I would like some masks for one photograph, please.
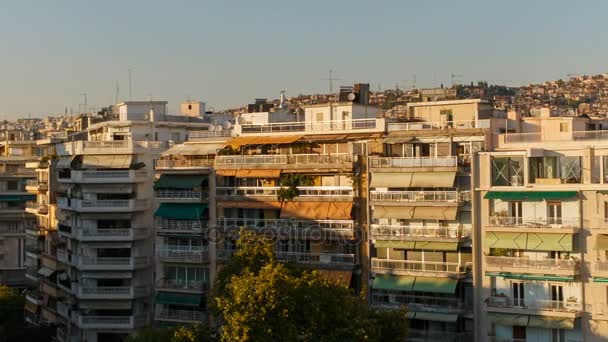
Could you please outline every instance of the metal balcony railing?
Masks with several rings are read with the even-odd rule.
[[[200,201],[202,199],[207,197],[207,193],[202,191],[196,190],[155,190],[154,195],[155,199],[160,200],[196,200]]]
[[[179,321],[198,322],[202,322],[206,320],[206,315],[204,312],[191,310],[182,310],[162,308],[157,310],[155,314],[155,320],[170,320]]]
[[[525,310],[538,311],[565,312],[582,312],[582,305],[578,300],[574,301],[544,300],[536,300],[512,298],[508,296],[490,296],[486,302],[489,309],[490,308],[508,308]]]
[[[273,187],[216,187],[218,196],[234,198],[235,197],[277,197],[279,190],[283,188],[275,186]],[[298,197],[351,197],[355,195],[352,186],[303,186],[301,187],[297,187],[299,191]]]
[[[144,295],[149,292],[149,288],[144,286],[136,287],[129,286],[111,287],[96,287],[78,286],[76,292],[79,297],[94,298],[104,299],[123,298],[131,298]]]
[[[548,258],[535,260],[524,257],[493,256],[492,256],[484,256],[486,266],[507,267],[525,269],[540,269],[559,270],[580,271],[580,261],[576,260],[572,260],[552,259]]]
[[[558,229],[563,228],[580,228],[581,224],[579,219],[544,217],[532,218],[526,217],[492,216],[489,219],[489,226],[501,227],[524,228],[554,228]]]
[[[156,217],[154,223],[157,232],[169,231],[173,232],[194,233],[199,233],[208,227],[207,221],[199,220],[177,220],[167,219]]]
[[[464,274],[471,271],[471,265],[467,263],[445,262],[422,261],[412,260],[404,260],[386,259],[372,258],[371,263],[372,269],[383,271],[397,271],[427,273],[437,273],[460,274]]]
[[[513,133],[503,134],[505,143],[521,143],[536,142],[540,142],[542,136],[540,132],[535,132],[533,133]]]
[[[209,258],[208,252],[208,248],[206,246],[196,247],[185,246],[171,245],[158,245],[156,251],[157,256],[163,261],[168,261],[195,262],[201,262]]]
[[[370,199],[373,201],[405,202],[457,202],[462,200],[464,191],[460,193],[457,191],[379,191],[375,190],[370,192]]]
[[[465,307],[465,304],[455,297],[442,297],[424,296],[401,294],[381,292],[373,290],[371,296],[373,305],[387,306],[391,307],[392,306],[399,307],[403,305],[407,306],[409,311],[416,311],[439,312],[449,313],[462,311]]]
[[[303,220],[281,219],[265,219],[243,218],[231,218],[221,217],[217,219],[217,228],[225,230],[232,229],[239,229],[243,227],[264,230],[264,229],[285,230],[316,230],[314,229],[339,233],[352,233],[354,228],[354,222],[351,220]]]
[[[406,240],[413,237],[434,238],[457,239],[471,236],[472,227],[468,225],[464,226],[441,227],[425,226],[408,226],[394,225],[372,224],[370,227],[370,231],[372,239],[383,240]]]
[[[438,157],[370,157],[369,160],[371,168],[404,168],[427,167],[454,167],[458,166],[458,157],[454,156],[442,156]]]
[[[278,123],[250,124],[241,125],[242,133],[268,133],[291,132],[299,132],[308,131],[312,132],[333,131],[356,130],[381,128],[385,127],[377,127],[377,119],[371,119],[336,120],[328,121],[293,122]],[[381,125],[385,125],[382,121]]]
[[[156,282],[157,289],[161,289],[180,290],[201,292],[207,290],[209,287],[209,283],[206,281],[196,281],[177,279],[161,279]]]
[[[608,261],[596,261],[595,264],[595,270],[597,271],[604,272],[608,272]]]
[[[208,168],[213,166],[215,162],[213,158],[207,159],[176,159],[178,160],[161,159],[157,160],[155,166],[157,169],[164,168]]]
[[[426,130],[449,129],[461,129],[484,128],[490,128],[491,119],[483,119],[481,120],[458,120],[452,121],[430,122],[413,122],[391,123],[387,123],[387,131],[413,131]]]
[[[277,251],[276,254],[277,259],[282,262],[292,262],[306,264],[325,265],[323,264],[332,265],[336,265],[353,266],[355,263],[355,258],[354,254],[332,253],[295,252],[287,252]]]
[[[151,260],[147,257],[101,257],[79,256],[72,256],[73,261],[77,261],[78,266],[85,268],[88,266],[98,267],[111,269],[116,268],[125,268],[142,267],[148,265]]]
[[[216,156],[215,161],[215,166],[236,166],[271,165],[321,165],[344,164],[352,163],[354,157],[350,154],[292,154],[288,155],[284,154],[278,154],[276,155],[236,155]]]
[[[77,229],[77,237],[88,240],[93,240],[98,239],[102,240],[111,239],[118,239],[122,238],[127,239],[138,238],[142,238],[146,236],[148,231],[146,228],[126,228],[122,229]]]

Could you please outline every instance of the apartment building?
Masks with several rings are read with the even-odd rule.
[[[185,140],[190,129],[205,129],[210,125],[198,117],[169,115],[164,101],[147,102],[125,102],[116,106],[118,120],[95,123],[73,137],[83,140],[68,141],[56,146],[59,158],[56,166],[57,178],[58,234],[61,238],[62,247],[57,249],[57,259],[66,270],[57,276],[56,282],[60,292],[56,310],[62,318],[58,330],[64,341],[114,341],[122,339],[133,330],[151,323],[154,304],[154,247],[153,220],[155,209],[153,200],[154,192],[154,162],[171,144]]]
[[[606,239],[607,191],[606,165],[608,150],[605,119],[596,120],[585,117],[552,117],[548,111],[539,117],[519,118],[516,113],[509,113],[508,132],[496,137],[496,145],[492,152],[480,152],[477,200],[479,204],[478,216],[483,236],[476,251],[482,273],[480,287],[482,293],[477,303],[483,313],[479,317],[479,340],[503,341],[605,341],[608,337],[608,288],[606,284]]]
[[[34,132],[23,130],[2,130],[0,134],[0,277],[0,284],[21,288],[29,287],[30,283],[25,276],[26,267],[37,266],[39,249],[37,243],[26,243],[26,232],[35,228],[35,216],[26,213],[26,201],[35,200],[35,196],[30,194],[26,190],[26,182],[36,179],[34,171],[25,167],[27,162],[38,160],[38,150],[33,136]]]

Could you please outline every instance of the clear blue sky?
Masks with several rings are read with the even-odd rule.
[[[491,1],[364,1],[296,0],[198,1],[108,0],[100,1],[3,1],[0,11],[0,119],[27,115],[38,116],[62,112],[66,106],[76,109],[86,91],[89,104],[97,107],[114,102],[115,81],[119,82],[122,101],[128,97],[128,69],[133,68],[134,99],[169,100],[172,111],[185,98],[202,100],[217,109],[244,104],[256,97],[277,97],[281,89],[289,95],[327,91],[328,69],[333,68],[342,85],[358,81],[372,83],[372,89],[392,87],[398,82],[407,85],[415,72],[418,86],[432,86],[434,82],[450,84],[450,73],[463,74],[465,82],[483,79],[496,83],[515,85],[567,77],[568,73],[592,74],[608,72],[608,19],[608,1]]]

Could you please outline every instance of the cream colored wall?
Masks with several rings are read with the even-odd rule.
[[[441,122],[441,110],[452,110],[452,121],[464,121],[475,120],[478,116],[478,103],[472,103],[468,104],[453,104],[439,105],[419,106],[411,108],[411,112],[415,118],[423,119],[424,121],[435,122]]]

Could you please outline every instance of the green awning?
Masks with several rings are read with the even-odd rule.
[[[415,247],[415,242],[413,241],[394,241],[378,240],[374,242],[374,247],[379,248],[388,248],[407,249],[414,249]]]
[[[433,312],[416,312],[415,317],[415,319],[420,320],[434,321],[439,322],[454,323],[456,322],[458,318],[458,314],[439,313]]]
[[[4,202],[19,201],[31,201],[36,200],[36,195],[0,195],[0,201]]]
[[[573,251],[573,245],[572,234],[562,233],[564,234],[542,233],[525,233],[503,232],[486,232],[485,235],[484,241],[487,247],[492,248],[500,248],[545,251]]]
[[[528,274],[520,273],[498,272],[486,272],[485,275],[492,277],[502,277],[506,279],[528,280],[535,281],[556,281],[571,282],[575,281],[574,276],[567,276],[545,275]]]
[[[527,241],[527,233],[507,232],[486,232],[485,235],[484,242],[487,247],[492,248],[520,249],[526,249]]]
[[[206,175],[190,175],[164,174],[155,182],[154,189],[191,189],[200,187],[202,183],[207,177]]]
[[[155,216],[162,217],[170,219],[187,220],[198,220],[202,216],[204,212],[207,208],[207,204],[197,203],[162,203],[155,213]]]
[[[597,277],[593,277],[593,282],[598,283],[608,283],[608,278]]]
[[[448,278],[440,277],[416,277],[416,279],[412,291],[419,292],[443,293],[448,294],[454,294],[458,281],[457,279]]]
[[[382,275],[375,275],[372,284],[372,289],[408,291],[411,291],[415,280],[415,276],[404,276]]]
[[[415,249],[430,250],[455,251],[459,250],[458,249],[458,243],[456,242],[439,242],[423,241],[421,242],[416,242]]]
[[[534,327],[550,329],[561,329],[574,330],[574,318],[555,317],[547,316],[531,316],[528,323],[528,327]]]
[[[577,195],[577,191],[488,191],[484,197],[486,199],[498,199],[506,201],[531,201],[554,200],[560,200],[571,199]]]
[[[528,326],[529,316],[527,315],[505,314],[501,313],[488,313],[488,317],[490,321],[498,325],[507,326]]]
[[[608,235],[604,235],[600,234],[601,235],[597,235],[596,240],[595,249],[600,250],[608,250]]]
[[[174,305],[178,305],[199,306],[201,303],[202,297],[201,295],[181,293],[163,292],[158,292],[154,301],[158,304]]]

